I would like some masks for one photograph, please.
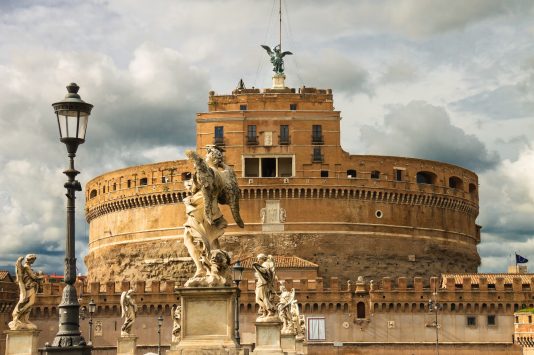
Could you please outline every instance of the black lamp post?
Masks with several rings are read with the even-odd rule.
[[[441,303],[438,302],[437,286],[436,284],[436,288],[434,294],[433,292],[434,299],[430,299],[428,302],[429,312],[434,312],[435,314],[435,320],[432,325],[435,329],[436,337],[435,347],[435,351],[436,355],[439,355],[439,329],[441,326],[438,322],[438,315],[439,311],[441,311],[443,307]]]
[[[89,345],[91,345],[92,347],[93,339],[93,315],[96,311],[96,304],[92,298],[91,299],[88,305],[88,311],[90,316],[89,323]]]
[[[157,319],[158,331],[158,355],[161,355],[161,329],[163,322],[163,318],[161,314]]]
[[[236,295],[236,303],[235,308],[236,306],[235,317],[235,338],[238,345],[240,345],[240,341],[239,320],[239,314],[240,312],[239,307],[240,305],[239,300],[240,292],[239,285],[242,280],[243,272],[244,268],[241,264],[239,260],[233,265],[232,271],[232,276],[237,288]]]
[[[77,93],[80,87],[74,83],[67,85],[68,93],[63,101],[52,104],[57,117],[60,136],[60,141],[66,145],[70,162],[69,168],[63,172],[68,177],[68,181],[63,185],[67,190],[67,226],[64,267],[64,278],[65,286],[59,306],[59,330],[50,346],[45,349],[46,353],[90,354],[92,348],[87,345],[80,331],[79,320],[80,307],[74,284],[76,280],[75,235],[75,191],[82,191],[80,183],[75,178],[79,173],[74,167],[74,159],[78,146],[84,143],[89,116],[93,105],[83,101]]]

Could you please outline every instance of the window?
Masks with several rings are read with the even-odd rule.
[[[467,326],[475,327],[476,325],[476,316],[467,316]]]
[[[295,111],[293,110],[297,110],[297,104],[293,103],[291,104],[290,105],[290,110]]]
[[[475,184],[471,183],[469,185],[469,193],[474,194],[475,194],[477,189]]]
[[[247,130],[247,144],[257,144],[256,125],[248,125]]]
[[[371,179],[379,179],[380,177],[380,172],[376,170],[375,170],[371,172]]]
[[[215,126],[214,131],[214,144],[223,144],[224,142],[224,130],[223,126]]]
[[[293,157],[279,157],[273,156],[271,157],[260,157],[262,158],[248,157],[244,157],[244,177],[289,177],[293,176]]]
[[[247,110],[247,106],[246,104],[242,104],[241,106],[240,104],[240,111],[245,111]]]
[[[496,316],[494,315],[488,315],[487,318],[487,325],[490,326],[495,326],[496,324]]]
[[[532,317],[530,314],[528,317],[528,323],[531,324],[532,324]]]
[[[293,169],[292,158],[278,158],[278,175],[281,177],[289,177],[293,176]]]
[[[113,191],[116,191],[117,187],[117,184],[115,183],[113,183]]]
[[[244,161],[245,167],[244,169],[245,177],[258,177],[259,175],[259,163],[260,159],[256,158],[245,158]]]
[[[462,189],[463,187],[463,182],[459,177],[453,176],[449,178],[449,187],[451,188],[458,189]]]
[[[362,319],[366,318],[365,311],[365,306],[364,302],[358,302],[357,307],[357,317],[358,319]]]
[[[140,181],[140,185],[142,186],[146,186],[148,182],[148,180],[145,176],[145,178],[141,178]]]
[[[352,169],[348,169],[350,170],[347,170],[347,178],[356,178],[357,174],[356,176],[356,170]]]
[[[102,191],[104,194],[106,192],[106,188],[107,187],[103,186]]]
[[[166,176],[162,176],[161,182],[163,183],[167,183],[168,182],[168,178]]]
[[[320,174],[320,176],[324,178],[328,177],[329,173],[328,170],[322,170]]]
[[[321,148],[320,147],[316,147],[313,149],[313,153],[312,160],[314,162],[323,162],[323,156],[321,152]]]
[[[519,323],[519,317],[517,316],[515,316],[515,323]]]
[[[192,178],[192,174],[189,172],[185,172],[181,174],[182,181],[186,181],[191,179]]]
[[[313,125],[312,128],[312,144],[321,144],[323,143],[322,126],[320,125]]]
[[[420,184],[434,184],[437,176],[434,173],[430,172],[421,171],[416,174],[416,182]]]
[[[264,177],[276,177],[276,158],[262,158],[261,161],[261,176]]]
[[[127,180],[127,188],[130,188],[131,186],[131,180]]]
[[[325,334],[325,319],[323,318],[308,317],[308,327],[307,325],[308,333],[308,340],[323,341],[326,339]]]
[[[403,181],[403,170],[401,169],[394,169],[394,180],[397,181]]]
[[[279,139],[280,141],[280,145],[285,145],[290,144],[289,130],[289,126],[287,125],[281,125],[280,128],[280,135]]]
[[[90,195],[90,199],[91,199],[97,196],[97,190],[93,189],[92,191],[91,189]]]

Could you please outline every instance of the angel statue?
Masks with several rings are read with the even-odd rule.
[[[255,273],[256,281],[255,298],[256,302],[259,306],[259,308],[257,321],[267,321],[278,320],[276,313],[277,310],[274,298],[275,294],[275,286],[276,278],[273,257],[262,254],[257,255],[257,262],[253,263],[253,267],[256,271]]]
[[[291,292],[287,291],[285,285],[281,284],[280,289],[279,302],[277,306],[279,317],[283,324],[282,325],[281,334],[296,334],[296,326],[294,316],[293,314],[294,310],[294,306],[297,302],[295,298],[295,289],[293,288]],[[297,307],[298,310],[298,304]]]
[[[283,57],[287,55],[292,55],[293,53],[289,51],[287,51],[281,52],[281,46],[280,44],[271,49],[269,46],[265,45],[261,45],[261,47],[265,49],[270,57],[271,57],[271,62],[273,65],[273,71],[277,74],[283,74],[284,72],[284,64]]]
[[[34,253],[26,255],[24,265],[22,262],[25,257],[19,257],[16,262],[16,278],[19,288],[19,300],[12,313],[13,319],[8,325],[11,330],[33,329],[37,329],[37,326],[29,321],[29,316],[32,308],[35,303],[38,290],[40,283],[42,282],[43,276],[41,272],[34,273],[31,267],[37,257]]]
[[[172,320],[173,318],[172,339],[172,343],[177,343],[180,341],[181,337],[180,330],[181,332],[181,323],[180,325],[181,317],[181,306],[179,305],[177,306],[173,306],[171,310]]]
[[[233,217],[237,225],[243,229],[244,225],[239,212],[239,189],[236,176],[232,168],[223,163],[222,148],[212,145],[206,145],[206,159],[202,159],[195,151],[186,151],[186,156],[193,162],[195,171],[191,179],[184,182],[191,195],[184,199],[187,217],[184,226],[184,243],[195,264],[196,270],[194,276],[185,283],[185,287],[207,287],[228,286],[232,280],[229,274],[230,255],[225,251],[220,249],[218,238],[222,236],[228,224],[220,209],[219,204],[229,205]]]
[[[121,318],[125,318],[124,323],[121,328],[121,336],[126,337],[131,335],[132,327],[135,320],[136,319],[137,307],[132,295],[134,290],[130,289],[130,290],[122,292],[120,300],[121,308],[122,311]]]

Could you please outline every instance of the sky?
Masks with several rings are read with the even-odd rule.
[[[58,140],[58,130],[51,104],[63,99],[68,82],[78,83],[81,97],[95,106],[89,121],[86,143],[79,147],[76,162],[81,184],[104,172],[132,165],[184,158],[184,150],[195,145],[194,113],[206,111],[208,92],[230,93],[242,77],[247,87],[269,87],[272,73],[268,58],[260,44],[275,45],[278,41],[277,0],[186,1],[170,0],[0,0],[0,268],[11,270],[17,257],[30,252],[39,254],[35,269],[62,274],[65,232],[64,170],[68,164],[65,146]],[[452,163],[472,170],[479,175],[480,214],[476,222],[483,226],[479,252],[483,260],[479,272],[504,272],[514,251],[534,261],[534,2],[517,0],[362,0],[348,1],[288,0],[283,2],[282,47],[295,55],[286,57],[286,85],[333,89],[336,110],[342,111],[342,147],[353,154],[378,154],[416,157]],[[88,226],[83,215],[84,193],[78,193],[76,219],[77,268],[84,273],[83,256],[87,254]]]

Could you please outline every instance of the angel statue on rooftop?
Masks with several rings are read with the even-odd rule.
[[[37,326],[29,321],[29,316],[31,312],[32,308],[35,303],[39,286],[43,279],[42,272],[34,273],[31,267],[37,257],[34,253],[26,255],[24,265],[22,262],[25,257],[19,257],[16,262],[16,278],[19,288],[19,300],[12,313],[13,319],[8,325],[11,330],[33,329],[37,329]]]
[[[273,70],[276,74],[283,75],[284,71],[284,59],[283,61],[284,56],[288,55],[292,55],[293,53],[289,51],[286,51],[282,52],[281,50],[281,46],[280,44],[271,49],[269,46],[265,45],[261,45],[261,47],[265,49],[270,57],[271,58],[271,62],[273,65]]]
[[[220,249],[218,238],[222,236],[228,224],[220,209],[218,204],[225,204],[229,206],[236,224],[240,227],[245,227],[239,212],[239,189],[236,176],[232,168],[223,163],[223,148],[213,145],[206,145],[206,155],[204,159],[194,151],[186,150],[186,155],[193,163],[195,171],[191,179],[184,182],[185,186],[191,194],[184,199],[187,217],[184,226],[184,243],[195,264],[196,270],[194,276],[185,283],[185,287],[206,287],[229,286],[232,280],[229,274],[230,255],[225,251]]]

